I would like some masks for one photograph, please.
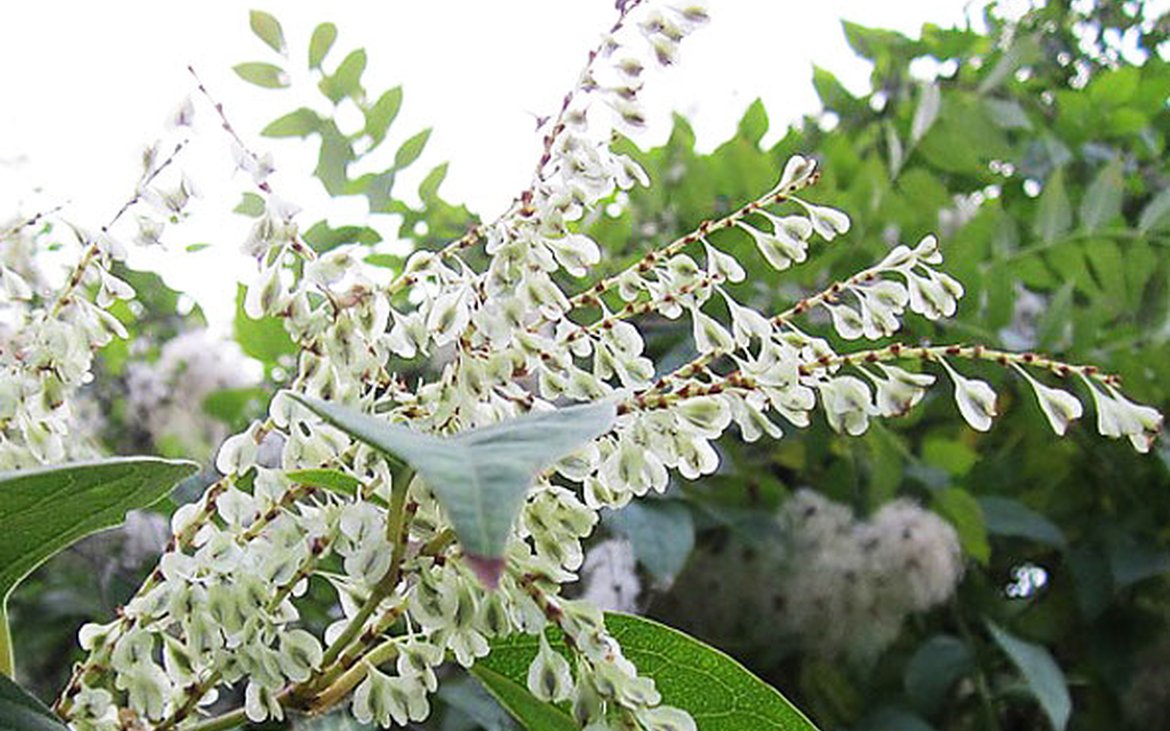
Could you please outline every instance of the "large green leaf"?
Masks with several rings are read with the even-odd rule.
[[[41,702],[8,678],[0,674],[0,731],[67,731],[67,727]]]
[[[987,625],[993,638],[1021,672],[1029,688],[1038,701],[1056,731],[1062,731],[1066,728],[1072,709],[1071,700],[1063,672],[1045,647],[1022,640],[989,621]]]
[[[702,731],[766,731],[771,728],[786,731],[815,731],[816,727],[775,689],[766,684],[729,656],[679,631],[645,618],[617,613],[606,613],[605,618],[607,629],[621,645],[623,655],[633,662],[641,674],[653,679],[664,704],[688,710]],[[472,672],[530,731],[563,728],[555,725],[541,725],[538,718],[529,714],[537,705],[553,719],[553,712],[564,715],[560,710],[537,700],[527,693],[526,680],[528,669],[538,649],[538,638],[525,634],[492,641],[492,652],[473,667]],[[500,697],[508,692],[507,701]]]
[[[485,583],[493,584],[502,568],[503,551],[514,520],[538,471],[610,429],[616,410],[613,402],[604,401],[527,415],[484,428],[466,430],[448,438],[416,432],[343,406],[292,393],[288,394],[336,427],[388,454],[405,461],[423,477],[445,509],[464,548]]]
[[[198,465],[185,461],[175,461],[149,457],[128,457],[29,470],[0,473],[0,674],[11,674],[12,664],[4,607],[14,587],[39,565],[59,551],[91,533],[119,524],[127,511],[148,506],[167,494],[177,483],[197,470]]]

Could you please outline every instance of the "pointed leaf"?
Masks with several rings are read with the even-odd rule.
[[[397,116],[401,107],[403,99],[403,90],[401,86],[397,86],[383,93],[371,108],[365,111],[365,131],[373,140],[372,147],[382,143],[389,127]]]
[[[337,28],[335,24],[327,22],[319,25],[314,29],[309,46],[309,69],[319,69],[322,62],[332,46],[337,36]]]
[[[954,683],[975,669],[971,651],[963,641],[951,635],[940,634],[932,637],[920,645],[906,667],[903,683],[906,694],[915,709],[927,715],[934,715],[943,705]]]
[[[918,106],[916,107],[912,122],[911,133],[911,142],[916,143],[926,134],[937,118],[941,104],[941,94],[939,86],[934,82],[923,86]]]
[[[765,683],[729,656],[677,630],[645,618],[617,613],[605,613],[605,626],[621,646],[623,655],[635,664],[640,674],[653,679],[665,705],[677,707],[690,713],[701,731],[767,731],[772,728],[787,731],[816,731],[816,727],[778,691]],[[526,692],[526,674],[538,648],[539,638],[528,635],[514,635],[493,640],[491,652],[473,666],[472,673],[486,685],[502,677]],[[532,717],[516,715],[527,728],[544,730],[544,726],[534,725]],[[559,634],[554,630],[548,634],[554,648],[563,645]],[[504,704],[514,713],[514,707]]]
[[[1036,216],[1034,223],[1034,229],[1044,243],[1051,243],[1069,231],[1072,225],[1072,209],[1065,189],[1063,169],[1058,169],[1048,180],[1039,198]]]
[[[348,54],[333,74],[322,78],[319,84],[319,90],[336,105],[348,96],[355,98],[362,96],[361,77],[366,67],[367,57],[364,49],[357,49]]]
[[[1079,210],[1082,227],[1089,232],[1095,232],[1121,215],[1122,201],[1124,190],[1124,180],[1122,172],[1122,163],[1120,158],[1116,158],[1101,169],[1085,193]]]
[[[267,88],[286,88],[289,84],[288,77],[284,70],[273,64],[261,62],[246,62],[234,66],[233,70],[244,80],[255,85]]]
[[[987,625],[994,640],[1022,673],[1029,688],[1038,701],[1056,731],[1063,731],[1067,725],[1072,709],[1071,700],[1063,672],[1045,647],[1025,641],[1016,637],[988,620]]]
[[[69,731],[56,715],[40,701],[7,677],[0,675],[0,731]]]
[[[261,132],[263,136],[276,138],[285,137],[299,137],[303,138],[319,130],[323,120],[314,110],[302,107],[279,118],[268,124]]]
[[[1170,187],[1159,193],[1150,200],[1143,209],[1140,215],[1138,229],[1144,233],[1170,227]]]
[[[258,10],[250,10],[250,25],[253,32],[257,36],[275,51],[282,54],[285,52],[285,43],[281,26],[278,20],[272,15],[266,12]]]
[[[599,402],[530,414],[487,427],[467,430],[447,438],[426,434],[361,413],[354,409],[289,392],[289,396],[346,433],[410,465],[422,476],[443,506],[466,552],[473,557],[498,561],[528,489],[540,470],[610,429],[616,412],[613,402]]]
[[[1061,549],[1067,547],[1067,541],[1061,530],[1046,517],[1014,499],[994,496],[987,496],[978,499],[989,534],[1026,538]]]
[[[397,169],[405,168],[415,161],[422,153],[431,133],[431,129],[429,128],[418,133],[405,141],[395,154],[394,167]]]

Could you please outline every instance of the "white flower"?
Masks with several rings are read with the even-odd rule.
[[[825,206],[808,204],[801,201],[811,220],[813,230],[826,241],[832,241],[837,235],[847,233],[851,227],[851,223],[849,217],[841,211]]]
[[[887,378],[878,378],[867,372],[876,387],[876,399],[877,413],[885,417],[904,415],[922,399],[927,388],[937,380],[932,374],[912,373],[896,366],[876,363],[877,367],[882,370]]]
[[[868,417],[874,412],[869,387],[861,380],[853,376],[846,375],[830,379],[818,385],[826,413],[826,418],[832,430],[855,436],[862,434],[868,429]]]
[[[1051,427],[1057,435],[1064,436],[1071,422],[1083,416],[1083,407],[1080,401],[1068,392],[1041,384],[1023,368],[1017,364],[1012,363],[1016,370],[1024,376],[1033,390],[1040,406]]]
[[[568,661],[561,655],[552,650],[545,635],[541,633],[539,641],[539,649],[530,666],[527,675],[527,688],[536,697],[543,701],[558,703],[569,699],[573,686],[573,681]]]
[[[713,318],[705,314],[697,307],[691,307],[691,312],[693,327],[693,336],[696,347],[700,353],[709,353],[715,351],[730,351],[736,346],[733,338],[722,325]]]
[[[954,385],[954,397],[961,414],[970,426],[978,431],[988,431],[994,417],[998,415],[996,404],[996,394],[985,381],[965,378],[952,369],[945,359],[940,358],[939,361],[948,373]]]

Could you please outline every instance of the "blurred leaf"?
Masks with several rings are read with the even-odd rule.
[[[983,102],[991,117],[998,126],[1005,129],[1031,130],[1033,126],[1025,110],[1017,101],[1010,99],[1002,99],[988,96]]]
[[[0,731],[69,731],[54,713],[36,698],[4,675],[0,673]]]
[[[265,88],[284,88],[288,86],[287,74],[278,66],[263,62],[245,62],[232,67],[238,76],[249,83]]]
[[[232,428],[235,432],[247,427],[252,418],[260,414],[267,402],[268,390],[261,387],[223,388],[211,393],[204,399],[202,406],[204,412]]]
[[[236,313],[233,322],[234,338],[239,343],[244,354],[256,359],[270,369],[276,365],[282,356],[297,354],[299,350],[285,330],[281,319],[270,316],[255,320],[248,317],[243,306],[246,290],[243,285],[238,285]]]
[[[979,455],[971,447],[964,443],[954,439],[941,436],[930,436],[924,440],[922,448],[922,459],[927,463],[943,469],[955,477],[961,477],[967,474],[979,459]]]
[[[993,638],[1022,674],[1031,692],[1036,698],[1056,731],[1063,731],[1066,727],[1073,708],[1064,674],[1045,647],[1025,641],[1012,635],[991,621],[987,621],[987,626]]]
[[[321,117],[312,109],[301,107],[269,123],[261,132],[263,136],[276,138],[287,137],[298,137],[302,138],[319,131],[322,121]]]
[[[401,86],[396,86],[382,94],[372,107],[365,111],[365,131],[373,140],[372,148],[380,144],[384,139],[388,129],[400,111],[403,99],[403,91]]]
[[[1090,232],[1097,231],[1120,216],[1124,191],[1124,183],[1122,167],[1123,163],[1119,158],[1115,158],[1102,168],[1084,194],[1080,208],[1081,227]]]
[[[189,244],[183,249],[188,253],[196,253],[211,247],[210,243],[195,243]]]
[[[425,202],[436,200],[438,195],[438,190],[443,181],[444,181],[448,171],[448,163],[442,163],[431,170],[419,185],[418,191],[420,199]]]
[[[285,52],[285,41],[280,23],[274,16],[266,12],[258,10],[250,10],[250,26],[253,32],[257,36],[275,51],[282,54]]]
[[[982,564],[986,564],[990,556],[990,547],[981,506],[970,493],[960,488],[953,487],[934,494],[934,508],[955,527],[963,550]]]
[[[875,712],[867,715],[854,727],[853,731],[934,731],[934,727],[920,717],[903,709],[888,706],[879,709]]]
[[[1116,588],[1121,589],[1149,578],[1170,572],[1170,552],[1154,546],[1140,544],[1130,536],[1126,536],[1119,540],[1112,541],[1109,547],[1109,568]]]
[[[366,67],[367,61],[367,56],[364,49],[357,49],[348,54],[332,75],[327,75],[321,79],[318,86],[322,93],[336,105],[347,97],[358,99],[364,94],[361,84],[361,77]]]
[[[244,192],[240,201],[233,210],[233,212],[252,217],[259,217],[265,212],[266,206],[264,199],[257,194],[250,192]]]
[[[1065,282],[1050,299],[1047,307],[1041,315],[1036,325],[1036,348],[1043,350],[1049,350],[1054,348],[1060,340],[1064,333],[1064,329],[1070,324],[1070,315],[1073,304],[1073,295],[1077,280]],[[1077,261],[1081,260],[1079,250],[1073,253]],[[1070,250],[1078,248],[1069,246]]]
[[[341,495],[352,497],[362,484],[359,480],[351,475],[332,469],[317,468],[313,469],[290,470],[285,475],[294,483],[326,489]]]
[[[1044,516],[1014,499],[995,496],[986,496],[978,499],[989,534],[1025,538],[1063,550],[1068,544],[1062,530]]]
[[[289,396],[346,433],[415,468],[435,494],[450,519],[467,555],[494,562],[500,560],[515,518],[538,471],[610,429],[616,406],[610,402],[599,402],[528,414],[487,427],[465,430],[447,438],[419,432],[375,418],[351,408],[289,392]]]
[[[413,163],[422,153],[429,138],[432,130],[428,128],[416,134],[404,142],[396,152],[395,156],[394,165],[395,169],[402,169]]]
[[[738,124],[738,136],[755,145],[759,145],[762,138],[767,131],[769,126],[768,116],[761,99],[757,99],[751,103]]]
[[[437,695],[449,708],[455,709],[464,714],[483,731],[514,731],[518,728],[509,714],[484,688],[482,684],[476,682],[468,677],[464,676],[444,680],[439,689]]]
[[[922,86],[919,102],[915,110],[911,127],[911,141],[914,145],[926,134],[937,119],[941,103],[941,93],[939,87],[936,83],[929,83]]]
[[[325,122],[320,130],[321,142],[317,166],[313,173],[320,180],[328,193],[333,196],[344,194],[348,183],[348,165],[356,159],[352,145],[347,137],[338,130],[335,123],[330,120]]]
[[[337,27],[332,23],[327,22],[318,25],[314,30],[310,40],[308,61],[310,69],[318,69],[335,41],[337,34]]]
[[[1068,232],[1072,225],[1072,210],[1064,184],[1064,170],[1061,168],[1056,170],[1046,183],[1039,198],[1036,216],[1032,227],[1043,243],[1052,243]]]
[[[304,239],[316,252],[323,253],[339,246],[351,244],[359,244],[370,246],[382,241],[382,236],[373,228],[366,226],[344,226],[337,228],[330,227],[326,221],[322,220],[317,222],[304,232]]]
[[[920,645],[907,665],[904,677],[904,687],[907,697],[917,710],[929,716],[933,715],[943,707],[952,688],[959,680],[972,672],[975,668],[973,655],[965,643],[958,638],[950,635],[939,634],[931,637]]]
[[[603,517],[607,525],[630,540],[636,559],[647,569],[657,582],[668,586],[684,566],[694,546],[695,530],[690,510],[681,502],[673,500],[643,500],[633,502],[619,510],[604,512]]]
[[[1141,232],[1146,233],[1170,228],[1170,187],[1161,191],[1150,200],[1142,210],[1139,219],[1138,227]]]

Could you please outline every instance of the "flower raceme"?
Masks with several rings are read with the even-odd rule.
[[[648,253],[632,265],[581,287],[574,284],[601,263],[603,247],[585,233],[585,216],[616,193],[650,183],[635,161],[610,149],[614,134],[645,122],[639,95],[649,67],[674,63],[682,39],[707,18],[700,5],[628,0],[556,115],[542,126],[543,149],[530,185],[501,216],[440,250],[415,252],[392,282],[375,281],[351,246],[317,255],[301,240],[294,207],[274,196],[264,157],[240,153],[267,205],[244,246],[258,266],[244,301],[248,315],[278,317],[301,351],[288,390],[272,400],[266,418],[223,442],[215,463],[224,476],[173,517],[174,538],[156,570],[116,620],[81,632],[88,659],[77,668],[56,709],[79,731],[115,731],[122,713],[149,730],[210,729],[329,708],[348,698],[355,717],[384,726],[425,720],[439,665],[449,658],[468,668],[491,651],[491,639],[521,632],[541,637],[526,683],[536,698],[567,702],[577,723],[586,728],[694,729],[690,715],[664,704],[652,680],[638,673],[593,606],[561,597],[563,586],[577,579],[599,511],[669,487],[671,470],[690,480],[715,472],[720,458],[712,444],[734,424],[748,441],[808,425],[819,403],[834,431],[862,435],[872,419],[904,415],[936,384],[935,368],[951,381],[959,414],[976,430],[987,430],[999,409],[989,384],[961,374],[953,363],[981,359],[1022,372],[1055,432],[1062,435],[1083,412],[1080,400],[1032,375],[1077,376],[1094,399],[1100,432],[1147,452],[1162,427],[1161,415],[1122,396],[1115,379],[1088,367],[968,345],[847,349],[804,331],[802,319],[820,308],[843,342],[892,337],[908,313],[932,320],[953,315],[964,288],[941,269],[944,257],[934,236],[892,248],[880,262],[777,313],[760,312],[731,288],[757,266],[728,243],[745,235],[762,262],[779,272],[801,265],[850,231],[847,214],[804,198],[819,177],[814,160],[794,155],[763,196]],[[617,414],[609,427],[552,466],[536,471],[512,518],[487,590],[476,577],[485,574],[453,519],[447,485],[431,484],[432,472],[397,469],[367,440],[306,408],[310,400],[340,404],[376,420],[436,438],[467,434],[534,414],[557,413],[572,402],[611,401]],[[43,374],[60,372],[64,395],[86,378],[92,348],[103,342],[109,299],[126,295],[104,267],[106,249],[94,242],[76,280],[94,280],[100,296],[92,302],[76,296],[37,314],[42,341],[20,343],[24,358],[0,362],[25,385],[0,401],[4,454],[30,462],[59,459],[63,425],[43,418],[62,408]],[[650,358],[639,325],[647,315],[689,323],[696,355],[667,372]],[[300,608],[311,579],[325,581],[337,595],[337,619],[318,637],[305,629]],[[246,699],[235,717],[203,718],[218,697],[234,689]],[[53,328],[81,328],[91,345],[73,353]],[[405,359],[426,375],[409,388],[393,369]],[[26,288],[4,269],[4,285],[18,303]],[[565,654],[551,647],[544,630],[555,627],[566,640]],[[486,264],[477,268],[464,251],[481,245]]]

